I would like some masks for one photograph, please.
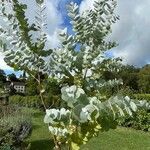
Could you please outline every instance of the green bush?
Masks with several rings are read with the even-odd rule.
[[[10,96],[9,99],[9,104],[11,104],[23,107],[36,107],[37,108],[42,107],[42,104],[40,100],[39,96],[27,96],[13,95],[15,96]]]
[[[11,148],[9,144],[5,144],[7,145],[0,146],[0,150],[11,150]]]
[[[146,100],[150,102],[150,94],[134,94],[134,99],[142,100]]]
[[[150,110],[146,111],[147,110],[140,110],[132,117],[126,118],[126,119],[121,121],[120,124],[121,125],[125,127],[129,127],[133,128],[137,130],[150,131]]]
[[[39,96],[26,96],[16,95],[12,95],[14,96],[10,96],[9,99],[9,104],[15,105],[21,107],[36,108],[43,108],[43,105],[41,100]],[[46,106],[50,107],[52,104],[52,103],[51,99],[53,98],[54,101],[55,99],[55,97],[53,97],[45,96],[44,99]]]
[[[118,94],[125,96],[128,96],[132,98],[134,97],[134,93],[133,95],[134,91],[131,89],[129,88],[131,87],[124,87],[126,88],[122,88],[122,89],[118,91]]]
[[[140,110],[138,111],[137,111],[135,115],[132,117],[130,117],[126,119],[121,121],[120,124],[121,125],[125,127],[130,127],[138,130],[149,131],[150,131],[150,110]],[[132,98],[138,100],[145,100],[150,102],[150,94],[134,94],[130,93],[133,94],[129,96]]]
[[[14,150],[18,149],[18,150],[22,148],[23,143],[24,139],[28,137],[30,133],[32,128],[31,121],[31,112],[25,109],[21,108],[15,108],[11,106],[5,106],[0,108],[1,115],[0,124],[0,150],[9,149]]]

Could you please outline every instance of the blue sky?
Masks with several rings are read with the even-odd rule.
[[[70,23],[70,18],[68,17],[66,7],[68,3],[69,5],[69,3],[73,1],[71,0],[65,0],[67,1],[62,0],[62,2],[61,0],[57,8],[61,13],[63,18],[63,23],[60,25],[65,28],[66,26],[68,28],[68,32],[72,33],[72,27]],[[78,4],[79,5],[80,5],[82,0],[74,0],[74,2]]]
[[[124,62],[129,64],[138,66],[142,66],[145,64],[150,63],[150,44],[149,40],[150,36],[150,31],[149,27],[150,25],[150,21],[149,17],[150,11],[149,7],[150,5],[150,0],[143,0],[145,1],[137,0],[117,0],[118,4],[117,9],[116,7],[116,12],[120,17],[120,21],[114,25],[112,27],[112,31],[113,31],[109,38],[115,41],[120,45],[113,50],[109,53],[112,57],[112,55],[116,57],[122,57]],[[48,25],[48,29],[47,34],[48,34],[48,38],[51,42],[50,45],[51,47],[55,47],[57,46],[59,42],[57,34],[57,29],[61,27],[62,28],[67,27],[70,34],[71,32],[72,34],[71,28],[70,21],[67,15],[66,8],[66,4],[67,4],[72,1],[77,2],[80,8],[80,11],[83,11],[87,9],[92,9],[94,0],[46,0]],[[27,15],[32,22],[33,20],[33,15],[35,9],[36,11],[36,8],[34,4],[34,0],[19,0],[28,5],[28,10]],[[13,70],[4,63],[2,54],[0,52],[0,68],[3,69],[8,73],[13,72]],[[1,24],[1,20],[0,18],[0,22]]]

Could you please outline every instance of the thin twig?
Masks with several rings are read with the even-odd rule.
[[[38,72],[38,82],[39,86],[40,90],[39,88],[40,92],[40,97],[45,110],[47,109],[46,106],[45,102],[44,101],[43,94],[42,94],[41,81],[40,74]]]

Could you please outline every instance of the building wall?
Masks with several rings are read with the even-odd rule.
[[[18,92],[25,93],[25,86],[19,85],[14,85],[14,89]]]

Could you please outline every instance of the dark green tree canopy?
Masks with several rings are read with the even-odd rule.
[[[13,72],[12,74],[8,74],[7,76],[10,81],[15,82],[19,81],[19,80]]]
[[[4,82],[6,79],[6,75],[4,71],[5,70],[0,69],[0,81]]]

